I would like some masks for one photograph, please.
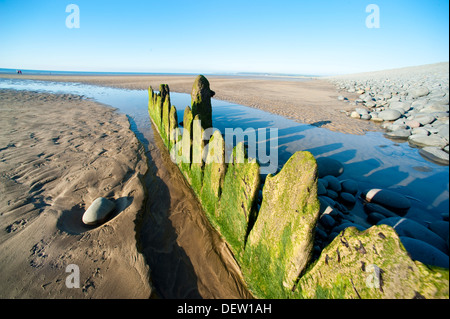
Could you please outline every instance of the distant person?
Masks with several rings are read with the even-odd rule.
[[[22,74],[22,71],[21,70],[17,70],[17,74]]]

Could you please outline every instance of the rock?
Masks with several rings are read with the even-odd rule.
[[[354,111],[350,114],[351,119],[352,118],[359,119],[361,118],[361,116],[358,112]]]
[[[427,129],[422,127],[417,127],[419,128],[415,128],[411,130],[411,133],[414,135],[422,135],[426,136],[430,135],[430,133]]]
[[[340,182],[343,193],[344,192],[351,193],[349,194],[355,195],[358,191],[358,184],[356,181],[349,179],[348,179]]]
[[[248,236],[243,259],[240,263],[247,282],[257,295],[283,296],[285,290],[290,291],[296,284],[299,276],[306,268],[311,258],[314,244],[314,230],[318,217],[320,206],[317,196],[317,165],[314,156],[309,152],[298,152],[293,154],[276,176],[268,175],[263,191],[263,201],[255,223]]]
[[[344,168],[342,164],[338,161],[334,159],[325,157],[321,157],[316,159],[318,168],[319,178],[323,178],[324,176],[331,175],[337,177],[341,175],[344,171]]]
[[[361,114],[361,119],[364,120],[370,120],[371,119],[371,115],[367,114],[363,114],[362,116]]]
[[[385,216],[379,213],[375,212],[371,213],[370,213],[367,218],[368,222],[373,225],[377,224],[378,222],[386,218],[385,217]]]
[[[379,113],[378,116],[380,118],[386,121],[392,121],[396,120],[402,116],[402,115],[398,110],[394,110],[390,109],[389,110],[385,110]]]
[[[336,222],[333,217],[332,217],[328,214],[322,214],[320,218],[320,222],[323,227],[327,229],[331,229],[336,223]]]
[[[327,196],[332,199],[335,200],[337,200],[339,196],[339,194],[335,191],[331,189],[328,189],[326,195]]]
[[[328,181],[328,189],[330,189],[338,193],[342,190],[340,182],[335,176],[331,175],[328,175],[322,178],[327,181]]]
[[[114,209],[116,205],[111,201],[102,197],[100,197],[95,200],[92,203],[82,216],[82,220],[84,224],[89,225],[97,225],[103,223]]]
[[[411,104],[406,102],[391,102],[389,106],[390,109],[399,109],[403,110],[403,113],[407,111],[411,108]]]
[[[210,90],[210,85],[208,80],[203,75],[199,75],[195,80],[192,88],[191,95],[191,99],[192,113],[194,118],[198,114],[201,121],[201,125],[203,129],[206,129],[212,127],[212,113],[211,98],[215,95],[214,91]]]
[[[400,236],[404,236],[417,239],[425,242],[435,247],[444,253],[447,253],[447,249],[445,241],[441,237],[422,225],[410,219],[397,217],[393,217],[381,220],[378,224],[385,224],[393,227]]]
[[[447,240],[447,239],[449,235],[449,222],[447,221],[436,221],[431,223],[430,222],[429,229],[441,237],[442,239]]]
[[[411,130],[407,130],[406,129],[402,130],[397,130],[390,132],[386,133],[386,137],[387,136],[391,138],[403,139],[407,139],[411,134]]]
[[[339,195],[340,200],[345,204],[349,205],[353,205],[357,202],[356,201],[355,197],[351,194],[346,192],[341,192]]]
[[[449,127],[448,123],[447,125],[444,124],[439,127],[439,132],[437,134],[444,138],[448,141],[449,141]]]
[[[411,207],[411,203],[407,198],[400,194],[392,191],[381,189],[369,189],[362,192],[361,196],[368,202],[378,204],[383,206],[398,213],[404,214]]]
[[[319,179],[318,182],[318,190],[317,192],[318,196],[322,195],[326,195],[327,191],[326,187],[325,187],[323,182]]]
[[[440,136],[434,134],[427,136],[415,134],[411,135],[408,139],[408,143],[415,146],[421,147],[432,146],[437,147],[441,149],[447,145],[448,144],[446,140]]]
[[[372,203],[368,203],[364,205],[364,210],[369,214],[373,212],[375,212],[381,214],[386,218],[393,217],[398,217],[398,215],[391,211],[387,209],[380,205]]]
[[[340,233],[343,230],[349,227],[354,227],[359,230],[362,231],[366,230],[366,228],[358,224],[349,222],[345,222],[337,226],[332,229],[332,232]]]
[[[367,231],[361,232],[353,228],[349,228],[335,237],[333,241],[323,250],[317,260],[298,281],[297,288],[292,294],[298,294],[305,299],[311,298],[362,299],[411,299],[420,295],[428,299],[443,298],[448,299],[448,271],[439,268],[431,269],[420,263],[415,263],[408,255],[399,238],[389,226],[372,226]]]
[[[435,117],[431,115],[427,114],[416,114],[418,115],[414,116],[414,120],[418,121],[421,125],[424,125],[429,124],[435,121]]]
[[[438,147],[427,146],[419,150],[419,152],[422,156],[431,161],[434,162],[444,165],[449,165],[449,154]]]
[[[414,120],[409,120],[405,122],[406,125],[412,129],[417,128],[419,128],[421,124],[418,121]]]
[[[428,265],[436,266],[449,269],[449,256],[445,254],[436,248],[430,245],[423,241],[408,237],[400,236],[400,239],[403,245],[410,255],[413,260],[416,260]]]
[[[409,92],[409,96],[411,96],[413,98],[417,98],[425,96],[429,94],[429,92],[428,88],[424,87],[420,87],[422,88],[417,88],[410,91]]]

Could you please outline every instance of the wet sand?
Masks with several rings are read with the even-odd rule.
[[[301,123],[310,124],[326,128],[330,130],[353,134],[363,134],[367,131],[381,131],[379,125],[366,121],[351,121],[343,111],[351,112],[352,108],[348,103],[336,100],[339,94],[332,83],[323,79],[313,78],[269,78],[265,79],[246,77],[220,76],[207,75],[212,90],[216,92],[214,98],[256,108],[292,119]],[[155,89],[159,88],[159,84],[164,83],[169,84],[171,92],[190,93],[195,76],[163,75],[136,75],[98,76],[28,75],[0,75],[4,78],[16,78],[53,81],[77,82],[131,89],[147,89],[150,84]]]
[[[68,94],[60,95],[22,91],[0,90],[0,256],[0,298],[148,298],[152,292],[148,267],[143,256],[138,250],[136,235],[136,221],[144,207],[145,194],[142,179],[147,170],[143,147],[129,128],[127,117],[116,113],[112,108],[82,99],[78,96]],[[81,223],[81,216],[94,199],[101,196],[106,197],[115,202],[116,208],[108,222],[98,227],[88,227]],[[65,279],[73,272],[66,272],[66,266],[73,264],[79,267],[80,288],[67,288]]]

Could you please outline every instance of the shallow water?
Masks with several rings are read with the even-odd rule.
[[[70,83],[9,79],[0,79],[0,88],[42,91],[53,93],[68,93],[82,95],[118,109],[129,117],[132,129],[147,149],[147,154],[150,158],[152,174],[148,184],[157,185],[154,191],[148,189],[152,203],[149,208],[153,213],[149,221],[142,226],[148,234],[157,233],[162,236],[150,236],[145,239],[144,253],[148,259],[157,290],[161,296],[174,298],[193,297],[241,297],[247,295],[241,288],[237,274],[228,277],[228,271],[219,267],[221,260],[219,254],[214,253],[223,244],[205,220],[197,213],[202,211],[197,205],[192,193],[170,161],[169,157],[164,153],[158,136],[154,136],[147,110],[148,93],[144,90],[130,90],[96,86],[77,83]],[[354,135],[334,132],[318,127],[299,123],[270,113],[247,107],[213,99],[213,122],[216,128],[224,132],[226,128],[278,128],[278,166],[281,167],[295,151],[308,150],[316,157],[331,157],[343,163],[345,170],[340,179],[350,178],[356,180],[362,188],[371,187],[391,189],[407,196],[412,200],[413,206],[422,209],[414,214],[422,214],[425,221],[431,216],[437,218],[442,212],[448,212],[449,198],[449,167],[436,164],[428,161],[419,154],[418,150],[410,147],[407,142],[400,143],[388,139],[380,132],[369,132],[364,135]],[[171,92],[171,102],[178,108],[178,120],[182,121],[185,107],[190,104],[190,95]],[[219,273],[218,282],[227,277],[234,278],[229,280],[222,291],[211,291],[208,281],[213,273]],[[168,265],[174,265],[176,274],[172,279],[164,275]],[[201,238],[195,243],[189,241],[189,233],[194,233]],[[204,258],[210,258],[216,269],[205,267],[206,262]],[[202,245],[206,245],[210,248],[202,254]],[[180,286],[180,282],[190,283]]]

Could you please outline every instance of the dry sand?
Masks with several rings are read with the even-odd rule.
[[[357,121],[349,119],[341,110],[353,111],[352,107],[347,103],[336,100],[339,94],[332,83],[323,79],[271,78],[264,79],[247,77],[217,76],[207,76],[212,88],[216,93],[215,98],[256,108],[292,119],[298,122],[320,126],[335,131],[353,134],[364,134],[364,132],[381,130],[379,125],[366,121]],[[27,75],[1,75],[0,77],[9,78],[23,78],[40,80],[78,82],[131,89],[147,89],[150,84],[154,89],[158,89],[160,83],[168,83],[172,92],[190,93],[195,76],[166,75],[166,76],[153,75],[131,76],[126,75],[110,76],[97,76]]]
[[[120,115],[111,108],[71,95],[55,95],[22,91],[0,90],[0,294],[0,298],[148,298],[152,293],[148,267],[142,254],[138,251],[135,228],[144,204],[145,196],[142,178],[147,170],[143,147],[129,128],[129,122],[125,115]],[[94,199],[101,195],[116,202],[116,208],[111,219],[101,226],[94,228],[85,227],[81,221],[81,215]],[[76,264],[80,271],[80,289],[66,288],[66,278],[72,273],[66,273],[66,267],[70,264]]]

